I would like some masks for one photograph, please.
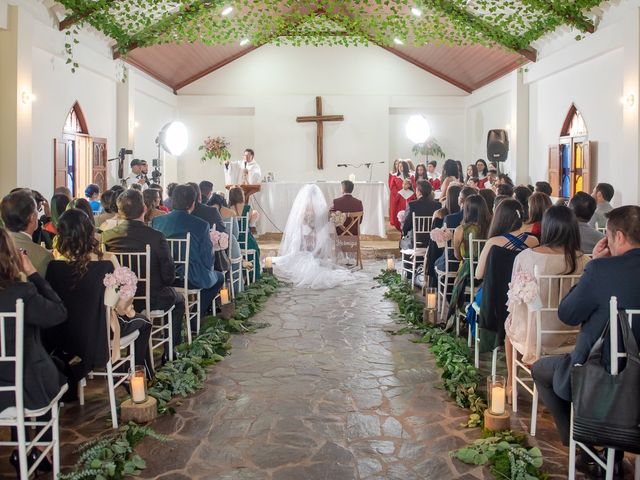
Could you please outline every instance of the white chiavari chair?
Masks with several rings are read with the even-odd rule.
[[[47,406],[37,410],[29,410],[24,407],[24,305],[22,299],[17,299],[15,312],[0,312],[0,364],[5,364],[14,370],[15,380],[14,384],[0,386],[0,392],[7,392],[15,396],[15,405],[7,408],[0,412],[0,426],[13,427],[17,429],[18,441],[0,441],[0,446],[17,446],[20,469],[20,480],[27,480],[32,475],[43,460],[51,451],[53,459],[53,478],[58,478],[60,471],[60,459],[59,450],[60,446],[59,427],[59,401],[68,388],[65,383],[55,397]],[[39,447],[40,451],[35,462],[30,465],[28,461],[28,454],[35,447]],[[25,427],[33,428],[37,427],[41,429],[31,440],[27,440]],[[10,352],[6,341],[10,336],[14,336],[14,351]],[[51,416],[50,420],[38,420],[36,419],[50,412]],[[48,441],[42,439],[49,429],[52,439]]]
[[[453,240],[449,240],[444,249],[444,270],[440,270],[436,266],[435,271],[437,278],[437,295],[440,319],[443,319],[445,314],[445,310],[448,304],[448,297],[453,287],[457,273],[457,261],[453,252]],[[449,230],[453,238],[453,229],[449,229]]]
[[[477,369],[479,366],[480,337],[479,332],[479,316],[480,308],[475,299],[478,290],[478,286],[480,282],[475,276],[481,252],[487,241],[486,239],[475,239],[471,233],[469,239],[470,270],[469,291],[470,304],[476,314],[475,335],[475,339],[473,338],[470,325],[468,335],[468,344],[470,348],[473,344],[474,352],[474,363]],[[492,364],[492,374],[495,375],[497,359],[497,349],[494,348]]]
[[[249,222],[249,215],[247,215],[236,217],[238,222],[239,232],[238,240],[244,261],[251,262],[254,266],[254,268],[245,270],[247,283],[248,285],[255,282],[256,255],[256,251],[248,248],[248,242],[250,230]]]
[[[230,298],[232,299],[243,290],[243,267],[242,263],[243,259],[242,255],[235,257],[233,255],[232,243],[233,241],[232,236],[237,243],[237,236],[235,232],[239,231],[237,219],[233,217],[224,220],[225,227],[230,236],[229,243],[229,247],[227,253],[230,264],[229,274],[228,276],[230,292]]]
[[[528,306],[527,337],[533,333],[528,330],[532,327],[531,317],[535,318],[535,330],[536,359],[545,356],[562,354],[571,352],[575,345],[575,337],[579,332],[579,328],[563,328],[561,323],[558,319],[555,326],[549,324],[548,317],[557,316],[559,304],[573,286],[577,284],[582,275],[540,275],[537,264],[534,268],[534,274],[542,302],[541,307],[532,312]],[[532,395],[532,405],[530,435],[535,436],[536,432],[538,400],[538,391],[531,377],[531,367],[518,358],[518,351],[512,347],[512,411],[517,413],[518,405],[518,385],[522,386],[525,391]],[[554,338],[566,337],[565,345],[555,348],[545,346],[544,337],[552,334]],[[524,371],[527,375],[526,379],[518,375],[519,371]],[[546,327],[543,323],[543,316],[547,317],[545,321]]]
[[[130,268],[138,277],[138,284],[142,283],[144,295],[138,295],[134,296],[134,300],[144,301],[145,309],[142,313],[146,315],[152,324],[152,328],[149,342],[149,346],[152,368],[154,368],[154,362],[153,351],[167,344],[168,354],[169,360],[173,360],[173,335],[172,337],[173,312],[174,306],[167,310],[151,310],[150,301],[151,296],[150,291],[150,258],[151,248],[147,244],[144,252],[120,252],[108,250],[115,255],[120,265]]]
[[[406,279],[409,272],[411,275],[411,282],[415,285],[417,265],[419,261],[423,261],[427,254],[428,244],[424,244],[417,240],[430,233],[433,220],[433,216],[421,216],[413,215],[412,224],[413,248],[401,250],[402,277]]]
[[[569,469],[568,480],[575,480],[576,462],[576,447],[578,446],[605,470],[605,480],[613,480],[614,476],[615,456],[615,449],[611,448],[606,448],[606,462],[601,459],[597,453],[590,447],[573,439],[573,403],[571,409],[570,432],[569,459]],[[609,335],[610,349],[610,371],[611,375],[618,375],[618,359],[626,357],[626,353],[618,351],[618,308],[617,297],[612,296],[610,300],[610,331]],[[640,309],[625,309],[626,319],[631,327],[634,318],[640,316]],[[634,480],[640,480],[640,455],[636,455],[635,460],[635,467]]]
[[[190,233],[187,233],[186,238],[173,238],[167,239],[176,269],[176,276],[183,286],[176,287],[176,291],[184,297],[185,303],[185,325],[188,343],[191,344],[193,332],[197,335],[199,333],[202,314],[200,310],[200,300],[201,290],[196,288],[189,288],[189,270],[190,248]],[[193,323],[195,323],[195,331],[193,328]]]
[[[117,404],[115,390],[128,379],[129,373],[135,369],[135,347],[134,343],[140,334],[137,330],[126,336],[120,338],[120,351],[125,350],[128,352],[118,360],[114,362],[111,342],[109,332],[111,332],[110,321],[113,307],[105,306],[105,318],[107,325],[106,331],[108,334],[105,340],[109,351],[109,357],[105,366],[105,372],[93,371],[88,374],[89,377],[99,376],[103,376],[107,378],[112,428],[117,429],[118,427]],[[85,401],[84,392],[86,385],[86,378],[82,378],[79,382],[78,386],[79,400],[80,405],[84,405]],[[129,363],[128,371],[122,371],[122,367]]]

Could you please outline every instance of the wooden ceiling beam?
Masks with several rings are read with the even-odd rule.
[[[67,29],[73,25],[84,20],[89,17],[93,14],[105,8],[105,7],[109,7],[115,2],[111,0],[101,6],[97,7],[90,8],[89,10],[79,13],[74,12],[69,15],[59,22],[59,32]]]

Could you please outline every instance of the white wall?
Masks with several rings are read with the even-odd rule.
[[[192,135],[192,145],[181,159],[180,180],[197,180],[206,175],[218,185],[222,183],[222,169],[215,165],[201,165],[197,146],[208,136],[224,136],[230,141],[233,158],[239,158],[246,147],[254,148],[263,173],[273,172],[278,181],[339,180],[354,172],[359,180],[369,179],[365,168],[338,168],[337,164],[375,163],[373,180],[385,180],[390,162],[396,157],[411,157],[411,146],[404,133],[404,123],[410,113],[424,113],[431,123],[433,131],[448,155],[456,157],[463,154],[464,112],[462,100],[465,92],[377,47],[285,47],[265,46],[180,90],[178,96],[180,117],[187,125]],[[316,124],[298,124],[295,117],[315,115],[315,96],[323,96],[323,114],[343,114],[344,122],[324,123],[324,171],[316,170]]]

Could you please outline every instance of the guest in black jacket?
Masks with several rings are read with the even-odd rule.
[[[0,227],[0,311],[7,312],[15,311],[17,299],[22,299],[24,303],[24,342],[22,355],[24,360],[24,407],[30,409],[39,409],[48,405],[59,393],[66,380],[58,370],[43,346],[41,340],[41,329],[55,326],[66,321],[67,311],[62,301],[47,282],[40,276],[26,254],[17,250],[6,230]],[[15,385],[15,366],[3,361],[0,365],[0,386]],[[15,353],[15,327],[13,321],[7,321],[5,329],[7,354]],[[0,411],[15,405],[14,395],[9,392],[0,392]],[[50,470],[51,464],[43,460],[40,470]],[[17,466],[17,450],[11,456],[11,463]],[[12,440],[17,442],[17,431],[12,428]],[[50,441],[51,435],[49,429],[43,438]]]
[[[176,305],[172,315],[173,337],[174,346],[181,342],[181,333],[182,321],[185,310],[184,297],[176,292],[173,287],[176,277],[175,265],[166,239],[163,233],[144,224],[145,207],[141,192],[127,190],[118,199],[118,214],[123,221],[117,226],[102,233],[102,241],[110,252],[139,252],[145,250],[147,244],[151,248],[150,264],[150,304],[152,310],[167,310]],[[136,295],[144,295],[141,290]]]
[[[200,189],[197,183],[189,182],[186,184],[191,186],[196,193],[196,202],[191,215],[200,218],[208,223],[210,228],[215,227],[216,231],[226,233],[226,229],[220,213],[217,208],[208,206],[203,203]]]
[[[582,326],[574,350],[570,354],[545,357],[534,363],[532,373],[541,398],[553,416],[564,445],[569,445],[570,406],[571,400],[571,366],[585,362],[593,345],[601,335],[609,320],[609,305],[611,296],[616,296],[618,300],[618,307],[622,309],[635,309],[640,307],[640,284],[633,280],[640,271],[640,206],[624,206],[613,210],[606,214],[608,219],[606,233],[606,237],[599,242],[593,250],[594,260],[588,263],[580,280],[559,305],[558,315],[560,320],[570,326]],[[635,318],[633,326],[634,337],[640,342],[640,323]],[[604,363],[608,364],[609,355],[607,338],[603,355]],[[617,455],[617,464],[621,462],[621,456]]]
[[[409,235],[413,228],[413,216],[433,216],[434,213],[441,208],[441,205],[433,199],[432,185],[424,179],[417,182],[417,195],[418,199],[409,203],[407,208],[405,217],[402,226],[402,232],[405,237]],[[425,249],[429,242],[429,234],[419,235],[417,240]]]
[[[199,186],[201,193],[202,200],[201,198],[202,203],[212,207],[216,207],[218,210],[222,207],[229,208],[226,200],[223,196],[213,192],[213,183],[205,180],[200,182]]]

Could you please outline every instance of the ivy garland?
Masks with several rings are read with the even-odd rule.
[[[391,45],[398,42],[418,46],[430,43],[450,45],[497,45],[516,51],[527,48],[536,39],[566,23],[578,30],[578,37],[594,28],[585,14],[605,1],[603,0],[315,0],[180,0],[168,3],[156,0],[59,0],[69,14],[62,25],[72,31],[66,53],[71,58],[76,33],[84,26],[90,26],[116,41],[116,51],[124,55],[134,48],[166,43],[199,43],[214,45],[236,43],[245,39],[255,46],[270,43],[278,45],[339,45],[350,46],[374,44]],[[222,10],[233,6],[231,13],[223,15]]]

